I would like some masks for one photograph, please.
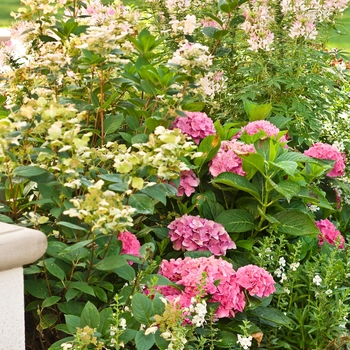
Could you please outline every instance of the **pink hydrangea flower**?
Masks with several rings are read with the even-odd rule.
[[[237,270],[236,275],[237,279],[236,281],[239,285],[247,290],[251,296],[257,295],[259,298],[267,297],[275,291],[274,283],[275,283],[271,274],[262,268],[254,265],[246,265],[248,266],[241,267]]]
[[[185,112],[186,117],[179,116],[175,119],[174,124],[174,128],[178,128],[185,134],[193,138],[193,139],[199,145],[200,140],[204,138],[209,135],[216,133],[213,121],[205,113],[199,112]]]
[[[176,219],[168,225],[170,239],[173,243],[173,247],[175,250],[192,251],[206,251],[208,250],[216,256],[225,255],[227,249],[235,249],[236,246],[222,225],[211,220],[204,219],[197,216],[186,215]]]
[[[232,140],[230,141],[222,141],[219,151],[211,161],[209,167],[209,171],[211,175],[215,177],[224,172],[232,172],[242,176],[246,174],[242,167],[242,159],[240,156],[244,155],[248,155],[250,153],[255,153],[255,149],[253,145],[248,145],[236,140]]]
[[[333,160],[335,161],[333,169],[327,173],[327,176],[334,177],[340,176],[344,175],[345,164],[346,160],[345,154],[340,152],[336,147],[331,145],[318,142],[313,145],[307,150],[303,153],[306,155],[315,158],[320,159]]]
[[[180,176],[180,184],[178,190],[177,196],[183,196],[184,194],[188,197],[193,193],[195,192],[195,188],[199,185],[200,181],[196,176],[193,170],[184,170],[186,171],[181,171]]]
[[[240,132],[233,137],[235,138],[239,138],[245,130],[248,135],[253,135],[261,131],[264,131],[269,137],[274,136],[276,137],[280,131],[280,129],[270,122],[265,120],[256,120],[258,121],[251,122],[244,126]],[[282,142],[287,142],[287,138],[284,134],[279,140]]]
[[[124,232],[119,233],[117,239],[121,241],[122,243],[122,249],[121,254],[125,254],[134,255],[139,257],[140,256],[139,251],[141,247],[141,245],[139,241],[136,236],[128,231],[124,231]],[[131,265],[134,263],[130,261],[129,260],[129,264]]]
[[[319,220],[315,222],[316,227],[317,226],[321,233],[318,237],[319,241],[319,245],[322,246],[325,240],[332,245],[337,246],[339,250],[344,248],[345,240],[343,236],[341,235],[340,231],[336,229],[335,225],[330,221],[327,219],[323,220]]]
[[[213,256],[205,259],[205,257],[194,259],[187,257],[183,260],[180,258],[176,260],[172,259],[169,261],[163,260],[158,273],[166,277],[176,284],[184,286],[184,290],[180,291],[170,286],[163,287],[159,287],[162,294],[171,302],[178,303],[182,308],[191,306],[191,297],[211,295],[210,302],[219,302],[220,304],[215,313],[217,318],[230,317],[234,317],[236,312],[243,312],[245,305],[245,296],[240,286],[236,281],[236,273],[230,263],[221,259],[217,259]],[[200,290],[200,285],[204,285],[202,290]]]

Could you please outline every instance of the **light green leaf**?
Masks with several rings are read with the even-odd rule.
[[[272,106],[270,103],[266,104],[262,104],[260,105],[246,99],[243,100],[244,106],[244,108],[249,118],[249,121],[254,121],[267,119],[270,114],[272,110]]]
[[[281,161],[277,163],[275,162],[269,162],[269,164],[273,164],[272,165],[281,169],[288,175],[293,176],[297,170],[298,165],[297,162],[291,161]]]
[[[254,220],[250,214],[246,211],[241,209],[233,209],[222,212],[216,219],[216,221],[224,226],[227,232],[244,232],[252,230],[255,228]]]
[[[73,224],[69,222],[64,221],[61,221],[57,222],[57,224],[58,225],[70,228],[75,230],[84,231],[89,231],[86,228]]]

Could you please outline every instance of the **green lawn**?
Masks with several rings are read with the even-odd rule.
[[[343,17],[342,18],[338,20],[336,27],[337,29],[340,33],[334,30],[331,34],[331,35],[329,39],[329,47],[334,48],[342,49],[350,53],[350,6],[344,13]]]
[[[0,27],[6,27],[10,26],[12,19],[11,15],[10,17],[10,12],[13,11],[17,11],[17,10],[20,6],[20,0],[0,0]]]

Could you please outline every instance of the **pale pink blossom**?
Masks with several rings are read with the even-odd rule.
[[[341,152],[334,146],[319,142],[313,145],[307,150],[303,153],[306,155],[315,158],[319,159],[334,160],[335,162],[332,170],[326,174],[331,177],[336,177],[344,175],[345,166],[346,158],[345,154]]]
[[[174,128],[178,128],[185,134],[193,138],[193,139],[199,145],[200,140],[204,138],[209,135],[216,133],[213,121],[205,113],[199,112],[185,112],[186,117],[178,116],[175,120],[173,126]]]
[[[215,177],[224,172],[232,172],[242,176],[246,174],[242,167],[243,161],[241,157],[243,155],[248,155],[251,153],[255,153],[255,149],[253,145],[248,145],[242,142],[235,140],[229,141],[222,141],[221,145],[219,150],[215,156],[211,161],[209,167],[209,171],[211,175]]]
[[[185,215],[176,219],[169,224],[168,227],[170,229],[169,234],[170,239],[173,243],[174,250],[193,251],[209,251],[217,256],[221,255],[225,255],[228,249],[235,249],[236,246],[222,225],[211,220],[204,219],[197,216]]]
[[[321,233],[318,237],[319,241],[319,245],[322,246],[325,240],[330,244],[338,247],[338,249],[342,249],[344,248],[345,240],[340,231],[336,229],[335,225],[330,221],[330,220],[327,219],[323,220],[319,220],[315,222],[315,224],[320,231]]]
[[[124,231],[124,232],[119,233],[117,239],[121,241],[122,243],[122,249],[121,254],[125,254],[132,255],[140,257],[140,255],[139,251],[141,247],[141,245],[139,241],[136,236],[128,231]],[[129,260],[129,264],[131,265],[134,263],[130,261]]]
[[[188,197],[193,193],[195,192],[195,187],[198,187],[200,181],[196,176],[193,170],[185,170],[180,172],[180,184],[178,190],[177,196],[183,196],[184,194]]]
[[[261,131],[265,132],[268,137],[272,136],[277,137],[277,136],[280,131],[280,129],[270,122],[265,120],[258,120],[249,123],[245,126],[243,127],[239,133],[234,136],[234,138],[239,138],[242,134],[244,131],[249,135],[253,135]],[[282,142],[287,142],[287,138],[285,135],[281,136],[279,140]]]
[[[275,283],[271,274],[262,268],[254,265],[247,265],[238,269],[236,273],[237,280],[236,281],[239,285],[247,290],[251,296],[255,295],[261,298],[267,297],[275,291],[274,283]]]

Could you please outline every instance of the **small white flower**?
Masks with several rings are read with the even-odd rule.
[[[329,296],[330,295],[332,294],[332,290],[329,289],[324,293]]]
[[[239,334],[237,334],[237,339],[238,337],[237,343],[241,345],[245,350],[249,349],[252,344],[252,336],[246,337],[244,337]]]
[[[284,257],[281,257],[279,260],[279,265],[283,267],[286,266],[286,261]]]
[[[152,326],[150,327],[145,330],[145,334],[146,336],[150,334],[155,334],[158,329],[158,327],[156,326]]]
[[[321,277],[319,275],[315,275],[315,277],[313,279],[313,283],[317,285],[317,286],[321,286],[320,285],[322,281]]]
[[[292,271],[296,271],[297,269],[300,265],[300,263],[298,262],[296,263],[292,263],[291,262],[290,267]]]

